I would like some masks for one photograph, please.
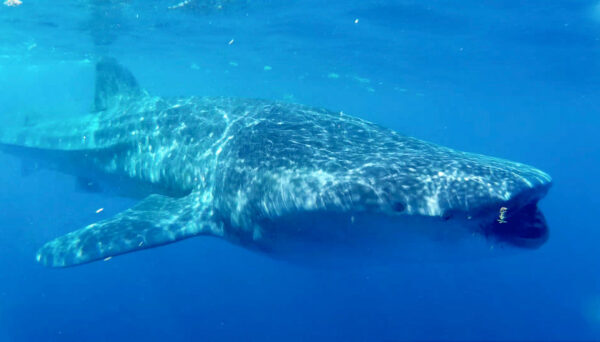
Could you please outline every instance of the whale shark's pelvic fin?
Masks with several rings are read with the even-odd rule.
[[[136,79],[131,72],[123,67],[113,58],[104,57],[97,63],[96,68],[95,99],[95,111],[102,111],[118,105],[125,101],[129,101],[145,94],[139,86]]]
[[[37,261],[47,266],[58,267],[73,266],[143,249],[155,247],[201,234],[209,234],[218,231],[218,225],[210,219],[211,211],[203,207],[194,193],[182,198],[174,198],[157,195],[151,195],[130,209],[118,214],[112,218],[98,222],[50,241],[40,248],[37,254]]]

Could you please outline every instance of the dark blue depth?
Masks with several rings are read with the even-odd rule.
[[[93,62],[98,55],[110,54],[129,67],[148,92],[163,95],[197,95],[254,97],[302,103],[341,111],[390,127],[400,132],[457,149],[501,157],[533,165],[553,176],[554,186],[540,204],[550,227],[550,240],[538,250],[510,252],[499,258],[427,263],[405,263],[344,269],[300,267],[264,257],[212,238],[198,238],[75,268],[47,269],[35,263],[35,251],[46,241],[132,206],[132,200],[78,192],[73,178],[43,170],[24,176],[19,160],[0,154],[0,341],[307,341],[486,340],[600,340],[600,265],[598,220],[600,184],[600,145],[597,141],[600,124],[600,7],[599,1],[459,1],[292,1],[194,0],[178,8],[178,1],[25,1],[18,7],[0,6],[0,122],[22,115],[70,116],[90,111],[93,99]]]

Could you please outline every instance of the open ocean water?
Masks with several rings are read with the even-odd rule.
[[[264,256],[214,238],[197,238],[78,267],[52,270],[36,263],[36,250],[47,241],[133,206],[133,199],[77,191],[74,177],[46,170],[25,173],[18,158],[0,153],[0,342],[43,341],[321,341],[484,340],[600,340],[600,143],[600,1],[521,1],[193,0],[82,0],[72,1],[10,0],[0,7],[0,120],[9,122],[17,117],[66,118],[90,112],[94,95],[94,61],[109,54],[131,70],[148,93],[164,96],[197,95],[260,98],[323,107],[357,116],[403,133],[457,149],[500,157],[533,165],[553,176],[553,186],[540,204],[551,230],[548,242],[536,250],[511,250],[494,257],[441,260],[430,262],[403,261],[338,268],[300,266]]]

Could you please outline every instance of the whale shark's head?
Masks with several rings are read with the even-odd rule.
[[[537,205],[551,186],[551,179],[542,172],[534,176],[512,171],[513,175],[504,181],[515,184],[509,197],[499,198],[492,192],[482,192],[479,186],[460,183],[447,183],[449,189],[460,186],[462,193],[449,190],[453,195],[461,198],[463,204],[455,206],[445,205],[438,215],[419,214],[416,207],[410,214],[407,203],[394,200],[386,200],[377,206],[362,203],[346,210],[335,210],[301,211],[270,218],[260,223],[267,232],[275,232],[276,240],[267,250],[294,262],[329,266],[332,259],[336,267],[348,260],[354,265],[360,262],[390,263],[408,261],[437,261],[470,260],[482,257],[498,255],[504,251],[536,249],[543,245],[549,238],[548,224]],[[471,197],[477,197],[477,201],[471,201],[467,207],[463,203]],[[535,170],[527,166],[528,171]],[[441,191],[438,198],[443,198]],[[428,212],[423,207],[421,212]],[[313,256],[312,262],[308,256]]]
[[[293,211],[285,214],[272,216],[261,222],[263,242],[273,239],[266,249],[268,253],[296,263],[325,266],[366,263],[367,265],[411,261],[461,261],[493,256],[517,250],[529,250],[539,248],[548,240],[549,230],[545,219],[537,204],[551,187],[550,177],[530,178],[517,172],[504,180],[508,183],[514,182],[515,187],[507,198],[499,198],[491,192],[485,193],[478,186],[459,183],[447,183],[449,189],[455,186],[462,189],[461,194],[448,190],[455,196],[460,196],[463,203],[471,197],[477,197],[477,201],[472,201],[469,205],[443,206],[438,215],[419,214],[415,207],[409,212],[408,201],[386,200],[375,206],[359,201],[355,206],[342,210]],[[441,190],[438,198],[443,198]]]
[[[240,131],[220,157],[227,162],[217,178],[219,198],[216,204],[234,231],[251,231],[250,243],[266,241],[265,249],[285,252],[287,241],[296,242],[302,258],[307,254],[302,249],[311,241],[321,243],[316,252],[330,248],[336,242],[341,246],[355,246],[367,251],[380,249],[384,244],[396,250],[419,245],[421,251],[428,244],[424,236],[440,241],[453,241],[447,245],[460,246],[463,241],[474,240],[486,242],[487,246],[508,246],[531,249],[541,246],[548,238],[548,227],[537,205],[551,187],[551,178],[545,173],[528,165],[478,154],[462,152],[402,135],[365,121],[310,107],[277,104],[268,106],[258,121]]]
[[[442,218],[450,220],[455,218],[474,222],[471,228],[474,232],[484,236],[490,243],[529,249],[538,248],[548,240],[549,230],[544,216],[538,207],[538,202],[545,196],[552,184],[550,176],[543,172],[530,166],[505,160],[485,156],[471,155],[464,162],[468,167],[462,172],[468,176],[458,177],[451,177],[446,182],[450,196],[458,199],[444,208]],[[464,179],[476,178],[477,182],[469,182]]]
[[[456,225],[465,227],[467,232],[475,236],[483,237],[487,245],[531,249],[539,248],[548,240],[549,232],[546,220],[537,203],[545,196],[552,184],[551,177],[539,170],[530,166],[505,160],[485,156],[464,154],[465,158],[460,162],[461,166],[451,167],[439,172],[437,179],[426,177],[427,181],[418,183],[427,190],[421,196],[422,206],[416,211],[442,221],[439,230],[456,228],[445,228],[444,224],[450,224],[455,220]],[[390,208],[404,209],[402,205],[391,203]]]
[[[545,219],[537,204],[545,196],[552,184],[550,176],[531,166],[497,158],[446,149],[442,155],[431,153],[429,164],[423,168],[423,172],[411,177],[413,194],[401,193],[406,202],[392,202],[387,205],[393,211],[406,210],[409,205],[413,205],[411,213],[442,220],[445,224],[454,221],[474,235],[483,236],[489,244],[531,249],[540,247],[548,240],[549,230]],[[453,159],[449,164],[445,159],[449,157]]]

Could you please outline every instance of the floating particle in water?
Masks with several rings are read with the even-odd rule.
[[[294,102],[296,101],[296,97],[292,94],[284,94],[283,96],[283,100],[289,102]]]
[[[178,4],[171,6],[170,6],[167,8],[171,10],[174,9],[181,8],[191,3],[191,0],[186,0],[184,1],[178,3]]]
[[[104,261],[108,261],[112,259],[112,256],[108,256],[110,257],[106,257],[104,260]]]
[[[268,65],[265,65],[263,69],[266,71],[268,71],[272,70],[272,67]]]
[[[96,212],[97,214],[103,211],[104,209],[105,208],[100,208],[96,210]]]
[[[359,19],[357,17],[354,21],[355,24],[358,24],[359,23]]]
[[[237,67],[239,64],[238,63],[234,61],[230,61],[229,64],[230,66]]]
[[[227,43],[230,45],[232,45],[234,43],[234,39],[232,39]]]
[[[18,0],[7,0],[2,3],[6,6],[10,7],[14,7],[22,5],[22,1]]]
[[[328,78],[333,79],[337,79],[341,76],[339,74],[335,73],[331,72],[333,73],[329,73],[327,76]]]
[[[509,209],[505,207],[501,207],[499,211],[499,216],[497,220],[497,221],[502,224],[503,223],[507,223],[506,218],[506,214],[508,210]]]
[[[355,75],[351,78],[360,83],[364,83],[367,84],[371,82],[371,80],[367,78],[360,77]]]

